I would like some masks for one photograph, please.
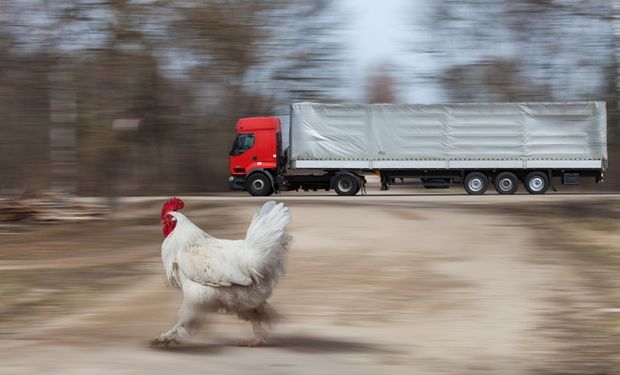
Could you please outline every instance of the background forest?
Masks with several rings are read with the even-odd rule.
[[[227,159],[237,117],[287,113],[289,103],[299,101],[340,102],[459,102],[607,100],[610,168],[605,190],[620,190],[618,106],[620,31],[613,1],[560,0],[453,0],[435,1],[269,0],[2,0],[0,8],[0,196],[55,188],[82,195],[131,195],[226,191]]]

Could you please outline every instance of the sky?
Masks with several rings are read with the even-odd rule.
[[[402,46],[399,44],[407,38],[404,15],[408,9],[406,1],[398,0],[368,1],[341,0],[342,11],[353,15],[349,32],[350,44],[353,55],[362,67],[372,64],[379,64],[393,61],[393,57],[400,52]]]
[[[431,82],[416,81],[416,77],[435,75],[439,72],[436,62],[424,48],[414,48],[431,42],[428,35],[428,30],[424,28],[424,19],[429,8],[425,1],[415,0],[338,0],[338,11],[352,16],[345,35],[353,68],[352,89],[348,94],[356,100],[363,100],[366,79],[378,67],[383,66],[394,71],[393,75],[400,89],[396,94],[398,100],[404,102],[429,103],[437,102],[443,99],[440,88]]]

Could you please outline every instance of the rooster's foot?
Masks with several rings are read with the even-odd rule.
[[[252,340],[239,342],[238,345],[238,346],[249,347],[258,347],[266,345],[266,343],[267,343],[265,339],[254,339]]]
[[[151,347],[166,347],[170,345],[171,344],[180,344],[175,337],[171,337],[163,335],[160,335],[160,336],[153,339],[150,344]]]

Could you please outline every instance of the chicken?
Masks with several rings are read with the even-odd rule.
[[[285,274],[284,259],[291,237],[283,232],[290,219],[289,210],[281,203],[277,204],[272,201],[265,203],[253,217],[244,240],[229,240],[216,238],[203,231],[177,210],[184,208],[183,200],[172,198],[164,204],[161,215],[164,237],[161,252],[164,269],[169,283],[183,292],[183,300],[178,313],[178,321],[171,329],[163,333],[153,340],[152,345],[157,346],[178,343],[177,338],[187,337],[199,327],[206,313],[222,311],[228,313],[236,313],[238,317],[251,323],[255,338],[248,342],[247,346],[258,346],[266,343],[268,330],[277,320],[279,315],[267,301],[281,276]]]

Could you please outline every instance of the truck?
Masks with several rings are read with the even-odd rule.
[[[582,177],[593,178],[599,183],[604,181],[604,172],[608,167],[606,104],[600,101],[582,102],[431,104],[339,104],[297,103],[290,105],[290,120],[287,137],[283,136],[285,128],[278,117],[255,117],[239,119],[235,128],[236,134],[229,158],[230,170],[229,189],[243,190],[254,196],[265,196],[283,191],[333,190],[339,195],[352,196],[364,190],[367,174],[374,173],[380,177],[382,191],[397,183],[416,183],[428,188],[444,188],[461,184],[467,193],[474,195],[484,194],[491,184],[499,194],[514,194],[522,184],[529,194],[544,194],[555,181],[565,185],[577,185]]]

